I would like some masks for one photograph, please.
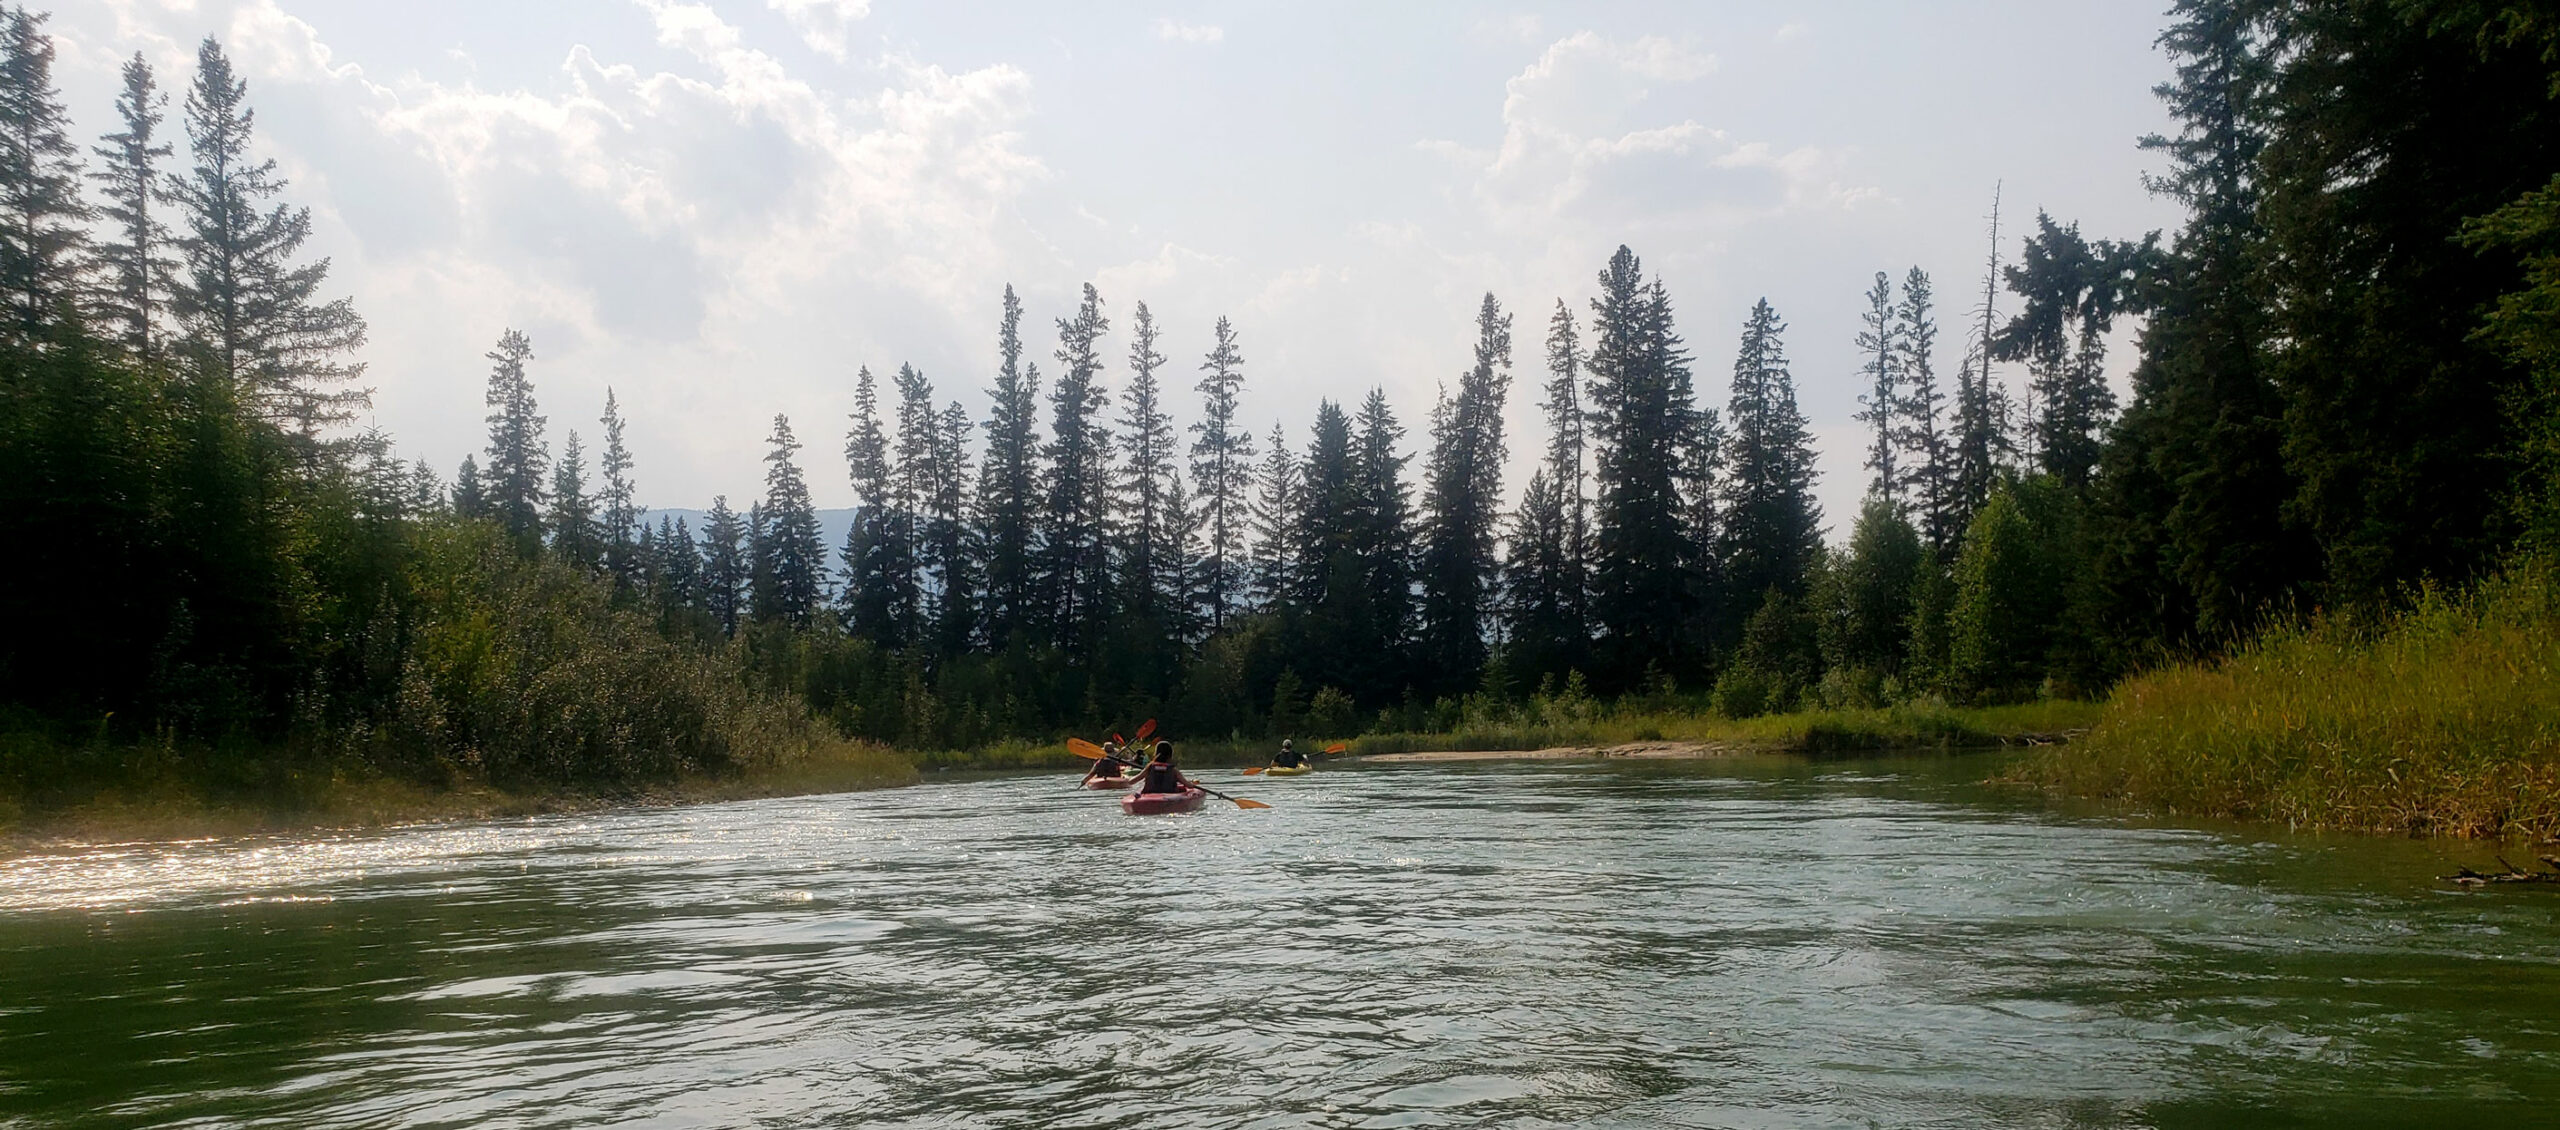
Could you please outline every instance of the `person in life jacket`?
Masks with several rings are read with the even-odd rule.
[[[1117,741],[1106,741],[1102,747],[1105,754],[1088,769],[1087,777],[1107,780],[1120,778],[1137,768],[1126,757],[1122,746]]]
[[[1292,739],[1284,739],[1279,750],[1271,760],[1274,767],[1293,768],[1305,765],[1306,757],[1294,750]]]
[[[1137,791],[1141,793],[1180,793],[1190,784],[1175,765],[1173,745],[1168,739],[1156,743],[1153,757],[1145,767]]]

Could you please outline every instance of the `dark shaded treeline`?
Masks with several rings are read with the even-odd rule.
[[[857,373],[842,458],[860,505],[845,545],[822,545],[803,468],[825,466],[776,418],[762,499],[716,502],[702,530],[644,515],[610,396],[594,464],[574,431],[553,453],[532,381],[533,343],[509,330],[490,354],[490,440],[447,487],[389,457],[380,436],[340,436],[363,328],[347,304],[316,299],[326,263],[293,263],[307,219],[267,200],[283,186],[253,157],[246,103],[210,41],[186,113],[192,170],[165,174],[149,73],[136,61],[90,206],[45,73],[39,19],[13,15],[8,83],[5,159],[9,498],[29,551],[11,555],[5,697],[40,719],[98,719],[192,736],[322,734],[466,761],[539,711],[485,723],[510,696],[576,685],[594,718],[624,718],[650,687],[737,685],[752,703],[806,704],[847,732],[915,745],[958,745],[1157,717],[1192,735],[1436,727],[1534,695],[1705,696],[1727,713],[1940,696],[1965,702],[2098,692],[2133,667],[2225,646],[2278,616],[2387,607],[2416,582],[2461,582],[2558,530],[2554,360],[2560,353],[2560,140],[2554,20],[2528,4],[2182,2],[2161,41],[2177,71],[2160,89],[2180,132],[2142,141],[2167,163],[2154,188],[2189,205],[2181,231],[2118,242],[2040,213],[2010,262],[1995,224],[1982,292],[1944,343],[1930,277],[1876,275],[1858,334],[1870,492],[1841,549],[1826,550],[1783,319],[1764,300],[1742,317],[1719,407],[1701,388],[1668,291],[1623,247],[1600,269],[1592,298],[1555,303],[1533,364],[1548,435],[1517,506],[1504,503],[1515,318],[1487,294],[1473,353],[1413,430],[1381,395],[1321,405],[1306,436],[1255,432],[1247,336],[1221,318],[1205,358],[1168,359],[1144,302],[1121,314],[1090,286],[1051,336],[1002,295],[988,418],[977,420],[910,366]],[[604,671],[571,646],[500,648],[514,621],[478,621],[504,591],[523,624],[644,626],[657,655],[700,676]],[[2132,400],[2119,408],[2105,378],[2107,333],[2141,318]],[[1166,382],[1190,379],[1203,418],[1172,420]]]

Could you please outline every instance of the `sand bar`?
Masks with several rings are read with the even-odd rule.
[[[1527,750],[1419,751],[1356,756],[1355,760],[1377,763],[1593,759],[1693,759],[1736,756],[1751,752],[1749,747],[1730,743],[1653,741],[1628,743],[1610,746],[1574,746]]]

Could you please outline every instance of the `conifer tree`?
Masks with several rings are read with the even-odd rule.
[[[687,523],[682,517],[662,515],[655,537],[645,557],[649,561],[650,589],[657,599],[662,617],[671,617],[683,610],[699,607],[702,602],[702,562]]]
[[[1258,471],[1251,517],[1253,586],[1256,601],[1263,609],[1275,609],[1296,598],[1301,582],[1299,563],[1306,510],[1299,461],[1286,441],[1284,429],[1275,422],[1262,464]]]
[[[715,496],[700,537],[701,601],[724,636],[734,636],[739,626],[749,571],[745,542],[746,527],[726,503],[725,495]]]
[[[1908,500],[1916,512],[1916,522],[1933,554],[1943,554],[1961,531],[1952,525],[1957,489],[1954,453],[1942,423],[1945,399],[1935,379],[1934,350],[1937,328],[1933,311],[1933,290],[1929,276],[1915,265],[1904,278],[1903,297],[1894,312],[1903,394],[1896,408],[1893,440],[1909,479]]]
[[[483,490],[483,480],[475,456],[466,454],[460,463],[452,490],[452,511],[457,517],[470,519],[488,516],[488,509]]]
[[[1681,490],[1697,416],[1685,349],[1671,325],[1667,296],[1645,283],[1638,258],[1622,245],[1599,276],[1601,295],[1592,301],[1591,350],[1587,359],[1590,433],[1597,450],[1591,617],[1601,661],[1610,686],[1631,687],[1650,669],[1665,670],[1688,664],[1680,648],[1695,605],[1688,566],[1696,558]]]
[[[198,72],[185,106],[194,164],[186,176],[171,176],[167,190],[183,216],[184,230],[178,242],[186,263],[173,290],[172,306],[201,365],[236,388],[241,399],[275,420],[292,422],[308,440],[323,426],[342,421],[369,402],[369,390],[353,386],[364,365],[339,359],[365,342],[366,326],[349,299],[316,300],[330,263],[325,259],[297,264],[293,261],[311,231],[310,209],[264,204],[285,188],[273,160],[253,161],[250,150],[255,117],[245,103],[246,84],[236,78],[217,41],[208,36],[198,51]]]
[[[1107,391],[1096,379],[1102,368],[1100,340],[1109,327],[1098,292],[1088,282],[1076,317],[1058,320],[1060,376],[1051,397],[1053,412],[1052,439],[1047,449],[1048,477],[1042,536],[1042,582],[1046,601],[1041,611],[1052,628],[1052,642],[1071,655],[1080,655],[1095,642],[1096,627],[1107,618],[1110,584],[1110,435],[1096,420],[1107,401]]]
[[[2032,423],[2038,467],[2074,490],[2087,486],[2098,460],[2104,429],[2116,405],[2104,375],[2105,336],[2118,312],[2126,309],[2132,298],[2132,276],[2153,252],[2150,240],[2137,247],[2109,242],[2090,243],[2080,235],[2077,224],[2059,225],[2040,210],[2037,234],[2026,242],[2020,264],[2003,272],[2012,291],[2025,298],[2024,308],[1992,343],[1996,360],[2026,360],[2037,413]]]
[[[927,544],[927,510],[939,492],[941,440],[941,422],[930,381],[910,364],[902,364],[893,381],[898,397],[888,516],[889,537],[899,551],[895,564],[898,573],[893,582],[901,598],[896,611],[898,639],[921,642],[929,636],[935,598],[929,587],[938,564],[930,560],[931,546]]]
[[[972,645],[979,630],[980,602],[976,548],[969,513],[969,442],[973,423],[965,407],[956,400],[945,405],[937,432],[930,492],[925,502],[924,550],[934,572],[935,600],[932,616],[937,647],[944,656],[957,655]]]
[[[1211,633],[1223,631],[1231,613],[1239,607],[1246,590],[1249,527],[1254,486],[1254,439],[1237,418],[1244,366],[1235,331],[1226,316],[1219,317],[1213,331],[1213,345],[1200,367],[1203,374],[1196,387],[1202,399],[1202,418],[1189,429],[1196,437],[1190,448],[1190,466],[1204,548],[1198,585]]]
[[[1041,471],[1036,426],[1039,379],[1036,363],[1024,365],[1020,332],[1022,309],[1010,284],[1004,292],[998,342],[1000,361],[989,395],[993,406],[987,428],[987,448],[981,472],[977,510],[983,530],[987,633],[991,641],[1001,647],[1029,627],[1038,606],[1035,559]]]
[[[1550,432],[1545,471],[1563,521],[1561,569],[1555,581],[1562,607],[1577,638],[1583,638],[1587,615],[1591,519],[1588,492],[1586,418],[1581,395],[1583,359],[1572,309],[1560,298],[1550,319],[1546,355],[1548,378],[1542,405]]]
[[[792,456],[800,448],[784,415],[777,414],[768,444],[765,499],[754,515],[762,527],[755,539],[753,608],[757,619],[808,627],[824,599],[824,549],[822,536],[807,485]]]
[[[854,411],[845,449],[849,477],[855,493],[856,506],[843,549],[845,580],[842,593],[847,626],[853,634],[893,648],[904,645],[914,599],[907,547],[900,539],[889,441],[880,421],[876,380],[866,365],[857,370]]]
[[[493,365],[484,402],[490,409],[488,459],[480,474],[483,482],[481,505],[516,541],[520,549],[529,554],[541,544],[545,495],[544,479],[549,466],[549,454],[542,435],[546,420],[539,413],[525,365],[534,356],[527,336],[518,330],[506,329],[487,358]]]
[[[68,312],[80,296],[82,258],[91,211],[81,194],[78,149],[68,138],[63,107],[53,80],[54,44],[41,27],[48,16],[20,7],[0,9],[0,294],[7,302],[9,340],[24,343]]]
[[[1156,349],[1158,330],[1144,301],[1135,305],[1131,323],[1132,339],[1128,361],[1132,379],[1123,394],[1123,411],[1118,420],[1118,441],[1129,453],[1118,494],[1127,534],[1123,550],[1124,608],[1148,620],[1160,620],[1173,610],[1173,592],[1181,587],[1179,549],[1173,542],[1165,508],[1174,466],[1175,434],[1170,417],[1163,409],[1158,371],[1167,359]]]
[[[1425,667],[1441,692],[1471,686],[1486,658],[1485,634],[1495,595],[1502,464],[1506,457],[1502,415],[1510,380],[1512,318],[1489,292],[1479,305],[1474,365],[1461,375],[1457,397],[1443,397],[1434,412],[1420,556],[1421,622]]]
[[[578,432],[571,430],[554,469],[554,478],[550,494],[550,508],[546,519],[552,551],[561,560],[583,571],[593,571],[600,563],[602,546],[594,502],[587,496],[583,450]]]
[[[1733,371],[1732,397],[1727,417],[1731,429],[1721,556],[1730,592],[1750,594],[1774,589],[1790,595],[1801,594],[1820,551],[1820,516],[1812,492],[1816,472],[1807,423],[1799,410],[1782,340],[1784,325],[1765,298],[1756,303],[1747,321]]]
[[[1543,466],[1532,474],[1512,518],[1506,541],[1501,604],[1508,643],[1504,658],[1514,673],[1532,676],[1550,675],[1573,667],[1586,637],[1571,601],[1566,579],[1570,576],[1569,523],[1565,500],[1550,478],[1552,466]]]
[[[1399,452],[1404,434],[1381,388],[1373,388],[1356,419],[1357,431],[1352,450],[1355,500],[1350,535],[1365,589],[1363,601],[1368,618],[1362,642],[1371,648],[1360,655],[1368,674],[1380,679],[1393,677],[1409,643],[1413,618],[1413,514],[1403,470],[1410,457]],[[1386,685],[1378,681],[1363,681],[1355,690]]]
[[[123,130],[106,136],[94,150],[103,166],[90,177],[100,184],[106,203],[99,211],[108,229],[97,253],[105,276],[99,305],[100,321],[140,358],[157,359],[161,350],[160,330],[166,314],[176,264],[164,220],[153,206],[161,202],[159,162],[172,154],[171,144],[157,140],[168,100],[139,51],[122,68],[123,87],[115,104]]]
[[[1898,460],[1900,448],[1895,435],[1904,401],[1899,326],[1890,278],[1879,270],[1867,295],[1868,307],[1860,316],[1861,327],[1854,342],[1864,360],[1861,369],[1867,389],[1859,397],[1861,408],[1854,418],[1870,427],[1871,434],[1865,466],[1871,475],[1868,493],[1899,509],[1905,502],[1906,475]]]
[[[625,426],[614,391],[608,386],[604,415],[600,418],[605,442],[600,468],[603,474],[603,489],[597,498],[604,565],[620,587],[628,588],[637,582],[648,558],[638,552],[636,535],[646,530],[641,509],[635,503],[636,487],[631,477],[634,464],[625,442]]]

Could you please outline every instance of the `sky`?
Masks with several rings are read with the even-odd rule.
[[[1586,314],[1598,271],[1622,243],[1668,285],[1705,404],[1722,407],[1742,318],[1764,296],[1786,320],[1794,377],[1822,451],[1819,496],[1836,539],[1864,491],[1855,322],[1875,272],[1929,271],[1948,324],[1979,302],[1994,185],[2002,196],[2006,255],[2039,208],[2107,239],[2176,226],[2177,209],[2142,188],[2160,160],[2134,143],[2169,125],[2150,88],[2167,75],[2153,3],[997,4],[863,0],[448,0],[427,6],[315,0],[86,0],[54,12],[58,78],[80,135],[110,133],[117,67],[138,51],[179,89],[206,34],[219,37],[248,86],[260,141],[315,219],[310,249],[368,320],[373,417],[406,456],[451,469],[485,443],[485,354],[510,326],[532,337],[532,373],[555,447],[574,429],[593,447],[608,387],[623,406],[643,503],[680,509],[759,496],[771,419],[789,416],[819,505],[851,504],[841,453],[859,365],[886,377],[907,362],[984,419],[1003,286],[1022,294],[1031,354],[1053,373],[1054,325],[1091,281],[1112,320],[1111,356],[1127,356],[1129,316],[1144,301],[1160,326],[1177,422],[1194,418],[1196,369],[1218,316],[1232,318],[1246,359],[1245,418],[1259,435],[1279,421],[1300,445],[1318,402],[1386,389],[1419,452],[1435,391],[1471,365],[1476,306],[1488,291],[1517,314],[1506,489],[1516,494],[1545,438],[1538,409],[1546,322],[1559,300]]]

